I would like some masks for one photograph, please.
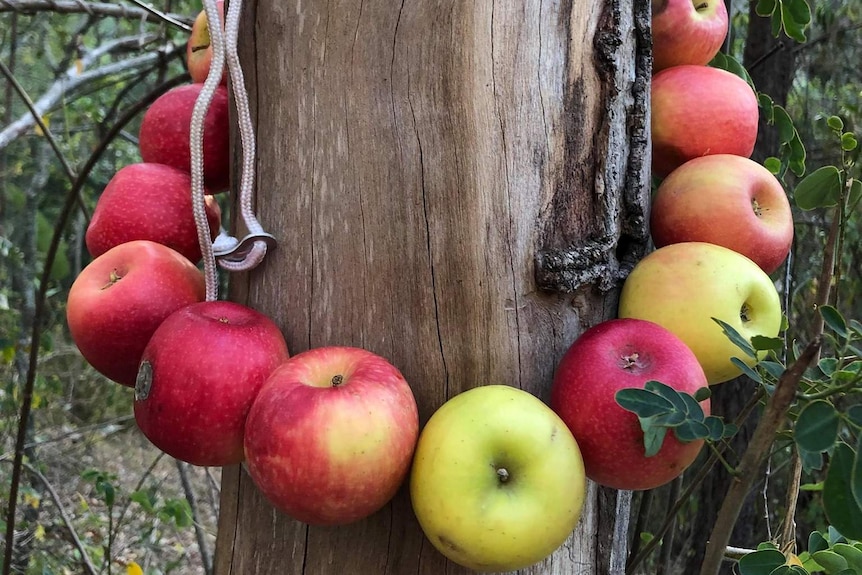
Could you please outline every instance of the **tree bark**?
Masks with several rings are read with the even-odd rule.
[[[231,297],[270,315],[282,327],[292,353],[323,345],[356,345],[385,356],[403,372],[415,392],[422,424],[448,398],[477,385],[506,384],[526,389],[546,401],[555,365],[582,330],[616,314],[617,287],[630,268],[646,252],[649,149],[649,3],[644,0],[608,0],[603,3],[530,0],[391,3],[387,0],[315,2],[261,0],[244,8],[241,51],[258,137],[257,211],[265,228],[278,238],[279,246],[256,271],[232,278]],[[240,467],[224,469],[215,572],[219,574],[455,574],[467,571],[447,561],[423,538],[404,488],[384,510],[357,524],[336,528],[313,528],[292,520],[269,506]],[[627,510],[591,484],[580,525],[559,551],[523,573],[608,573],[625,549],[624,537],[612,553],[599,545],[613,540],[614,515],[627,522]]]

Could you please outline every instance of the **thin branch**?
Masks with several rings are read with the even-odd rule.
[[[56,139],[43,119],[36,109],[32,101],[29,96],[17,80],[12,71],[8,68],[4,62],[0,61],[0,71],[30,111],[32,117],[39,127],[56,156],[60,162],[66,175],[70,182],[74,182],[76,175],[72,167],[65,157]],[[78,199],[82,209],[84,208],[83,200]]]
[[[818,355],[823,337],[819,335],[810,342],[800,356],[782,375],[779,379],[774,392],[768,400],[764,411],[737,469],[738,473],[731,485],[721,507],[707,545],[701,569],[701,575],[717,575],[734,526],[747,495],[758,474],[759,469],[775,439],[775,435],[785,421],[788,410],[794,401],[799,382],[811,361]]]
[[[40,12],[62,13],[66,14],[85,13],[95,16],[101,16],[145,21],[155,23],[165,22],[190,32],[193,19],[186,15],[165,13],[161,12],[150,7],[134,7],[118,4],[69,0],[0,0],[0,13],[11,12],[26,14],[34,14]]]
[[[206,539],[206,535],[201,524],[195,495],[188,474],[187,464],[175,458],[175,463],[178,471],[183,491],[186,499],[190,506],[192,521],[204,571],[206,575],[212,575],[213,569],[212,559]]]
[[[151,65],[160,60],[175,56],[185,49],[184,45],[172,44],[140,56],[119,61],[78,74],[77,67],[73,66],[63,75],[34,103],[32,111],[25,114],[0,132],[0,150],[2,150],[30,129],[36,123],[36,117],[40,117],[56,105],[70,92],[97,79]],[[84,67],[106,53],[139,43],[144,37],[138,37],[120,39],[107,44],[86,54],[82,60]]]

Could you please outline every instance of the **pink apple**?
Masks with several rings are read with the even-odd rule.
[[[724,0],[652,0],[653,68],[654,73],[670,67],[686,64],[704,65],[710,62],[720,49],[728,32],[728,15]]]
[[[134,413],[139,428],[155,446],[175,458],[199,466],[222,466],[240,463],[244,459],[243,440],[246,416],[261,386],[274,369],[288,358],[287,345],[278,327],[265,315],[236,303],[224,301],[208,301],[185,307],[168,317],[154,333],[143,353],[135,391]]]
[[[195,83],[203,83],[206,79],[211,65],[213,53],[208,19],[205,10],[201,10],[197,16],[192,26],[191,34],[187,43],[186,60],[191,79]],[[216,5],[223,25],[224,20],[224,0],[219,0]],[[226,67],[221,79],[221,84],[226,84],[227,74]]]
[[[188,173],[166,165],[141,163],[124,166],[112,178],[100,196],[86,232],[85,241],[91,256],[96,257],[115,246],[132,240],[143,239],[157,242],[172,248],[195,263],[202,259],[192,207],[191,192],[191,178]],[[220,209],[211,195],[205,205],[211,240],[218,234],[220,223]]]
[[[724,246],[750,258],[767,273],[775,271],[787,257],[793,240],[793,218],[790,205],[781,183],[765,168],[756,162],[739,156],[718,154],[693,159],[673,171],[659,186],[653,198],[651,217],[651,232],[656,247],[683,242],[698,241]]]
[[[652,82],[652,119],[653,173],[661,178],[690,159],[710,154],[730,154],[747,157],[752,153],[757,135],[759,111],[757,99],[753,90],[743,79],[727,71],[705,66],[683,65],[663,70],[654,76]]]
[[[70,290],[67,302],[67,321],[72,338],[86,360],[98,371],[110,379],[127,386],[134,386],[141,356],[151,336],[164,319],[179,308],[203,300],[205,296],[204,276],[189,260],[177,252],[160,244],[144,240],[136,240],[115,246],[92,261],[77,277]]]
[[[694,355],[679,338],[657,324],[642,320],[616,319],[606,321],[587,330],[571,345],[558,366],[553,381],[550,405],[570,429],[582,453],[587,477],[600,484],[618,489],[633,490],[650,489],[669,482],[683,472],[694,460],[702,446],[701,440],[683,444],[677,440],[672,431],[668,432],[658,453],[650,458],[645,456],[644,435],[636,415],[616,404],[615,393],[623,388],[644,388],[647,381],[657,380],[681,392],[693,394],[699,389],[708,386],[706,376]],[[709,400],[700,403],[705,413],[709,415]]]
[[[345,524],[359,520],[379,510],[391,499],[407,474],[418,435],[418,411],[412,391],[400,372],[385,359],[365,349],[345,347],[324,347],[310,350],[293,357],[276,369],[259,393],[246,422],[245,447],[249,474],[269,502],[298,521],[321,525]]]
[[[203,84],[189,84],[174,88],[161,96],[150,106],[144,115],[139,134],[139,148],[144,162],[166,164],[190,174],[191,157],[189,140],[192,113]],[[204,184],[213,193],[224,191],[229,187],[229,111],[227,87],[219,85],[204,121],[203,142]]]

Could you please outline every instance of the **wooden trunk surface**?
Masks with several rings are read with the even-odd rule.
[[[555,364],[582,329],[615,315],[618,281],[646,249],[645,208],[648,191],[648,58],[646,45],[649,11],[647,0],[572,1],[412,0],[261,0],[244,6],[241,50],[258,138],[257,211],[265,228],[278,238],[279,245],[253,273],[232,278],[231,297],[270,315],[282,328],[292,353],[323,345],[359,345],[386,357],[402,371],[414,389],[422,423],[449,397],[480,384],[505,384],[523,388],[547,400]],[[436,575],[468,572],[444,559],[422,535],[404,488],[389,506],[368,519],[347,527],[310,529],[269,507],[240,466],[224,469],[216,560],[217,575]],[[556,554],[522,574],[608,574],[614,509],[592,484],[579,527]]]

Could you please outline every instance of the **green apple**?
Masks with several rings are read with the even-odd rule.
[[[471,389],[450,399],[433,414],[420,435],[411,472],[410,490],[414,511],[426,536],[441,553],[456,563],[476,571],[511,571],[536,563],[549,555],[561,545],[576,526],[584,502],[586,482],[583,461],[576,442],[566,425],[550,408],[528,392],[504,385],[491,385]]]
[[[619,317],[644,319],[661,325],[679,337],[694,353],[703,368],[710,384],[720,383],[740,375],[741,370],[730,360],[737,356],[751,367],[756,363],[726,337],[721,328],[712,318],[720,319],[730,325],[749,341],[755,334],[775,338],[779,333],[782,321],[780,298],[769,276],[750,259],[727,248],[703,242],[683,242],[662,247],[647,256],[637,264],[625,282],[620,296]]]

